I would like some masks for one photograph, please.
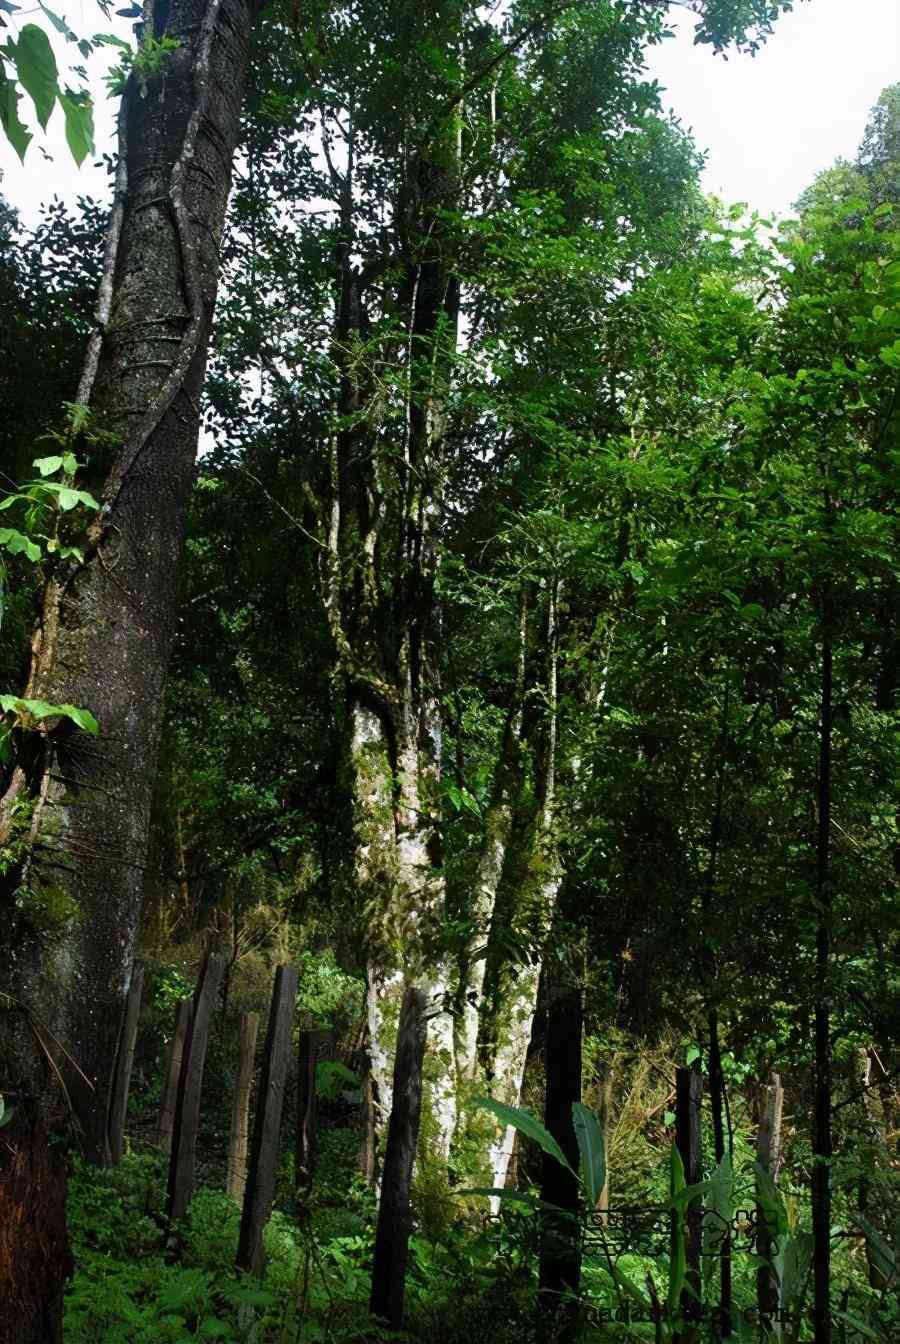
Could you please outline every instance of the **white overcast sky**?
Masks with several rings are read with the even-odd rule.
[[[795,10],[779,19],[773,37],[755,58],[731,55],[727,61],[692,43],[693,23],[687,11],[672,7],[676,38],[651,51],[650,71],[665,88],[664,99],[708,156],[703,186],[729,202],[743,201],[763,213],[785,213],[816,173],[839,156],[854,156],[871,106],[884,86],[900,80],[900,0],[795,0]],[[0,146],[0,191],[20,212],[25,224],[35,221],[40,204],[55,194],[67,199],[105,192],[105,171],[87,163],[77,171],[64,144],[61,113],[56,109],[43,142],[54,161],[48,162],[33,142],[22,167],[4,139]],[[108,28],[92,0],[57,0],[57,6],[81,34]],[[104,98],[98,81],[97,152],[112,149],[113,104]],[[109,65],[111,51],[108,47],[92,69]],[[120,34],[130,36],[130,23],[116,19]]]

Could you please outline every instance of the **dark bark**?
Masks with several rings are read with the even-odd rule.
[[[579,1150],[573,1123],[572,1104],[581,1101],[583,1008],[581,990],[578,986],[550,984],[545,1059],[546,1078],[545,1127],[557,1141],[573,1171],[569,1171],[547,1153],[542,1154],[541,1199],[562,1210],[562,1214],[548,1213],[543,1216],[540,1245],[538,1315],[545,1337],[565,1344],[574,1337],[578,1316],[571,1296],[578,1293],[581,1270],[579,1182],[574,1174],[579,1168]]]
[[[193,1011],[184,1044],[175,1110],[168,1179],[167,1216],[173,1222],[186,1214],[193,1194],[197,1138],[203,1077],[210,1025],[225,965],[220,957],[208,956],[202,968],[194,1000]]]
[[[40,1014],[79,1064],[91,1086],[62,1064],[88,1156],[103,1161],[112,1066],[140,910],[164,680],[176,624],[176,584],[199,429],[199,409],[217,281],[218,251],[238,130],[254,4],[249,0],[171,0],[167,29],[180,42],[157,74],[131,77],[124,96],[123,175],[118,246],[110,252],[110,308],[101,339],[92,341],[82,387],[109,446],[94,448],[84,481],[104,503],[88,534],[84,561],[48,584],[27,692],[55,703],[73,703],[91,710],[102,725],[97,740],[62,724],[43,736],[34,758],[17,768],[5,806],[0,800],[0,843],[8,830],[10,798],[31,795],[34,807],[28,856],[0,890],[9,935],[0,951],[11,966],[14,992]],[[46,1104],[47,1074],[27,1032],[4,1043],[2,1062],[19,1086]],[[29,920],[21,889],[56,893],[56,905],[74,912],[51,933]]]
[[[272,1211],[278,1162],[278,1147],[285,1087],[291,1052],[291,1039],[298,983],[298,972],[293,966],[281,965],[276,970],[255,1115],[251,1152],[240,1229],[236,1263],[238,1268],[261,1277],[265,1263],[263,1233]]]
[[[412,987],[405,992],[398,1031],[393,1080],[393,1105],[388,1126],[373,1262],[370,1308],[373,1315],[386,1320],[393,1330],[402,1328],[409,1235],[412,1229],[411,1184],[419,1131],[422,1096],[422,1070],[426,1041],[425,998],[420,990]]]
[[[726,1096],[718,1029],[718,1013],[712,1009],[709,1014],[709,1060],[710,1104],[712,1117],[716,1163],[720,1163],[724,1157],[726,1149]],[[720,1295],[719,1332],[723,1338],[732,1334],[732,1263],[731,1227],[723,1229],[720,1250]],[[729,1132],[729,1149],[731,1136]]]
[[[676,1143],[683,1165],[686,1185],[694,1185],[702,1179],[702,1153],[700,1115],[702,1091],[702,1076],[696,1068],[678,1068],[676,1072]],[[695,1198],[686,1209],[686,1234],[687,1284],[682,1293],[680,1310],[687,1327],[683,1335],[678,1337],[683,1341],[694,1339],[701,1318],[701,1271],[702,1208],[700,1198]]]
[[[112,1088],[108,1128],[108,1138],[110,1161],[115,1164],[121,1160],[124,1146],[124,1130],[137,1035],[144,979],[144,968],[142,963],[135,963],[126,999],[125,1011],[121,1031]]]
[[[67,1183],[65,1163],[59,1151],[49,1148],[43,1117],[32,1103],[22,1103],[11,1125],[3,1128],[0,1146],[0,1344],[57,1344],[62,1338],[63,1289],[73,1267],[67,1236],[65,1212]]]
[[[246,1188],[249,1105],[259,1019],[257,1013],[241,1013],[239,1033],[239,1055],[237,1076],[235,1080],[228,1159],[226,1173],[226,1190],[230,1197],[242,1205]]]

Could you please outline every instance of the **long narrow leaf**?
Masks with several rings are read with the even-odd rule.
[[[605,1183],[606,1161],[603,1134],[599,1121],[592,1111],[580,1103],[574,1103],[572,1108],[573,1124],[581,1158],[581,1169],[586,1198],[589,1208],[596,1207]]]
[[[537,1143],[540,1148],[573,1174],[572,1169],[555,1139],[533,1115],[526,1110],[505,1105],[490,1098],[482,1097],[474,1099],[474,1104],[478,1107],[490,1111],[505,1125],[512,1127]]]

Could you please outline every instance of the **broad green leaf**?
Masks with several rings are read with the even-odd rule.
[[[42,477],[51,475],[60,469],[63,464],[63,459],[62,455],[56,455],[34,460],[34,466]]]
[[[602,1129],[596,1115],[581,1103],[574,1103],[572,1108],[573,1124],[581,1158],[581,1169],[586,1199],[590,1208],[594,1208],[599,1200],[605,1181],[605,1155]]]
[[[765,1219],[772,1237],[781,1237],[786,1235],[789,1229],[787,1213],[782,1196],[770,1173],[757,1162],[754,1162],[754,1171],[756,1182],[756,1199]]]
[[[19,94],[13,81],[0,71],[0,123],[8,140],[20,159],[24,163],[25,155],[32,136],[20,119],[18,111]]]
[[[729,1154],[725,1153],[707,1183],[708,1189],[707,1214],[704,1218],[703,1227],[704,1252],[708,1255],[712,1254],[721,1243],[729,1229],[734,1216],[733,1199],[733,1188],[734,1184],[731,1160]]]
[[[13,554],[24,554],[30,561],[37,563],[41,557],[41,548],[28,537],[14,529],[8,528],[0,528],[0,545]]]
[[[58,94],[58,73],[55,58],[45,31],[36,24],[27,24],[22,29],[15,47],[15,58],[18,77],[23,87],[32,99],[40,127],[45,129]]]
[[[555,1139],[531,1113],[524,1109],[507,1106],[490,1098],[475,1098],[473,1104],[493,1113],[504,1125],[511,1126],[538,1144],[540,1148],[571,1172],[572,1169]]]
[[[40,699],[29,699],[8,694],[0,694],[0,708],[6,713],[26,714],[37,721],[58,717],[67,717],[85,731],[95,736],[99,733],[99,725],[95,717],[87,710],[68,704],[55,705]]]
[[[59,94],[59,101],[65,115],[65,130],[68,147],[76,164],[80,167],[85,158],[94,151],[93,107],[89,100],[78,100],[69,92]]]

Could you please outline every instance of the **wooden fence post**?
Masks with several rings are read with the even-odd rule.
[[[140,962],[134,962],[132,969],[118,1045],[107,1124],[107,1136],[111,1164],[118,1164],[122,1157],[124,1145],[124,1130],[139,1020],[144,978],[144,965]]]
[[[700,1112],[703,1082],[701,1073],[695,1068],[677,1068],[676,1073],[676,1143],[683,1165],[686,1185],[692,1185],[702,1180],[702,1158]],[[680,1311],[685,1321],[691,1324],[699,1323],[702,1315],[701,1283],[702,1201],[696,1197],[686,1209],[686,1259],[687,1263],[686,1286],[681,1295]]]
[[[302,1030],[299,1035],[295,1159],[295,1187],[301,1191],[308,1190],[312,1183],[316,1159],[318,1110],[316,1084],[316,1069],[327,1033],[317,1030]]]
[[[226,1180],[226,1193],[238,1204],[242,1204],[246,1185],[249,1105],[259,1019],[257,1013],[245,1012],[240,1014],[239,1035],[239,1056],[233,1103]]]
[[[167,1203],[167,1217],[171,1222],[184,1217],[192,1197],[195,1174],[196,1146],[203,1076],[211,1018],[224,969],[224,960],[220,957],[208,955],[203,964],[194,998],[193,1012],[184,1043],[176,1102],[170,1158]]]
[[[286,1079],[291,1052],[291,1038],[298,984],[298,971],[293,967],[282,965],[276,969],[254,1124],[252,1146],[241,1220],[236,1265],[240,1269],[261,1275],[264,1267],[263,1231],[270,1217],[274,1197],[278,1156],[278,1144]]]
[[[370,1309],[373,1315],[386,1320],[392,1329],[401,1329],[403,1316],[408,1245],[412,1224],[410,1191],[420,1123],[422,1094],[422,1071],[426,1040],[425,996],[420,989],[409,987],[405,993],[400,1015],[393,1080],[393,1105],[388,1124],[374,1249]]]
[[[178,1003],[174,1032],[169,1048],[166,1072],[160,1106],[157,1129],[157,1145],[166,1152],[170,1151],[172,1138],[179,1080],[185,1040],[193,1013],[193,998],[185,998]]]
[[[766,1089],[765,1102],[757,1137],[757,1162],[777,1182],[781,1156],[781,1129],[784,1094],[779,1075],[772,1073],[771,1085]],[[774,1249],[774,1237],[761,1204],[757,1200],[757,1255],[769,1263],[757,1267],[756,1286],[760,1326],[764,1328],[769,1327],[779,1307],[779,1279],[770,1264]]]

